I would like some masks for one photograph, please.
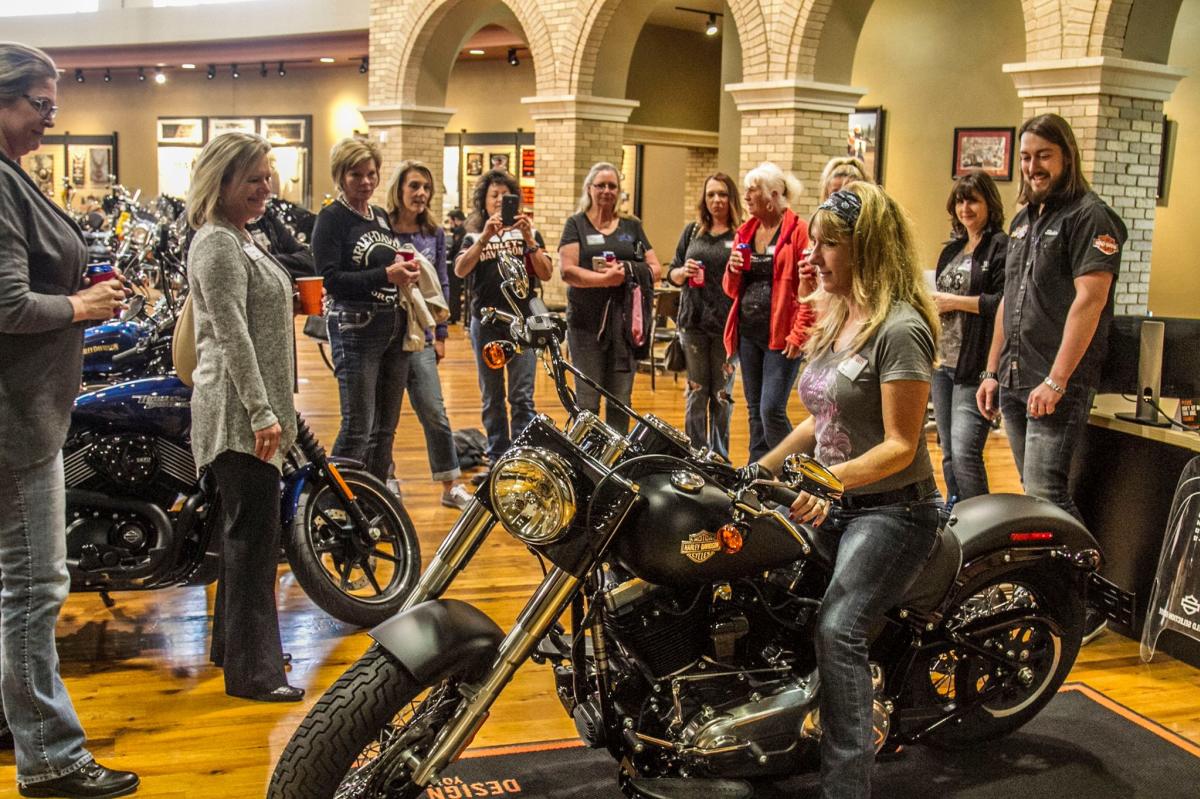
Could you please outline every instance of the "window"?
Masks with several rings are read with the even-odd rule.
[[[0,0],[0,17],[7,17],[97,12],[99,7],[99,0],[41,0],[35,3],[24,0]]]

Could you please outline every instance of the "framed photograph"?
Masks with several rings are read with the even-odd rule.
[[[260,121],[261,135],[273,145],[306,144],[306,120],[302,118],[265,118]]]
[[[522,147],[520,156],[521,160],[521,178],[534,178],[536,175],[536,159],[534,147]]]
[[[205,140],[204,118],[159,118],[157,122],[158,144],[191,145],[203,145]]]
[[[1015,137],[1015,128],[954,128],[952,177],[957,178],[977,169],[985,172],[997,181],[1011,181],[1013,176],[1013,145]]]
[[[232,132],[257,133],[257,124],[255,118],[213,118],[209,120],[209,135],[210,139],[225,133]]]
[[[479,152],[471,152],[466,154],[466,174],[470,177],[477,177],[482,175],[483,171],[483,153]]]
[[[849,124],[847,144],[847,155],[859,158],[865,165],[876,183],[882,185],[883,181],[883,154],[885,113],[882,107],[857,108],[849,116]]]
[[[489,156],[489,168],[495,170],[510,171],[509,166],[510,155],[506,153],[491,153]]]

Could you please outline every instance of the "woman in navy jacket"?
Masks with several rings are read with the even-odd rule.
[[[1003,294],[1005,257],[1009,238],[1003,233],[1004,211],[995,182],[983,171],[973,171],[957,180],[946,203],[954,234],[939,256],[936,272],[936,288],[933,297],[941,315],[942,331],[939,341],[940,364],[933,374],[932,398],[943,457],[943,471],[950,502],[988,493],[987,475],[982,456],[991,423],[979,413],[974,400],[991,342],[995,313]]]

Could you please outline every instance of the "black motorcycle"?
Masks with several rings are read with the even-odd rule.
[[[620,784],[627,795],[652,797],[751,796],[748,779],[790,775],[817,768],[820,682],[811,637],[831,568],[814,528],[791,523],[786,508],[800,489],[837,502],[842,488],[835,476],[811,459],[793,455],[779,480],[732,468],[707,452],[693,450],[682,433],[660,419],[625,409],[636,423],[627,437],[577,407],[566,376],[587,380],[559,354],[566,326],[540,308],[526,320],[494,313],[510,324],[512,341],[489,344],[488,362],[499,365],[520,346],[541,350],[572,420],[564,431],[543,415],[535,419],[500,460],[439,549],[401,613],[370,632],[376,643],[318,700],[283,751],[268,789],[269,799],[404,798],[420,796],[466,748],[517,669],[529,659],[552,664],[556,692],[587,745],[608,750],[621,767]],[[1006,735],[1031,719],[1050,700],[1074,663],[1082,635],[1085,593],[1101,560],[1097,543],[1075,519],[1048,503],[1018,495],[992,495],[958,503],[921,577],[872,640],[876,747],[917,742],[959,748]],[[442,597],[497,522],[543,562],[545,577],[507,633],[471,604]],[[506,269],[508,296],[525,295],[520,262]],[[569,611],[571,635],[556,622]]]

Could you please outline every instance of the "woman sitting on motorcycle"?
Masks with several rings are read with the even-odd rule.
[[[810,229],[814,248],[810,259],[828,303],[806,347],[810,362],[798,385],[801,399],[812,414],[760,462],[776,471],[789,453],[810,452],[844,482],[846,492],[839,507],[802,491],[791,507],[792,519],[821,527],[819,546],[832,554],[833,571],[818,618],[815,646],[821,681],[821,780],[823,797],[869,797],[874,750],[872,711],[874,697],[868,655],[869,634],[919,574],[935,542],[941,505],[923,433],[939,318],[924,285],[906,213],[880,188],[866,183],[855,183],[831,195],[815,212]]]
[[[187,258],[195,321],[197,360],[192,401],[192,447],[197,467],[209,465],[219,488],[222,531],[222,553],[213,624],[212,662],[223,668],[227,694],[262,701],[300,701],[305,691],[287,684],[276,606],[275,583],[280,543],[280,475],[284,455],[296,437],[297,425],[293,399],[294,374],[291,281],[288,271],[255,243],[246,225],[263,214],[270,195],[270,144],[260,136],[237,132],[215,137],[201,152],[194,163],[187,204],[189,225],[197,231]]]

